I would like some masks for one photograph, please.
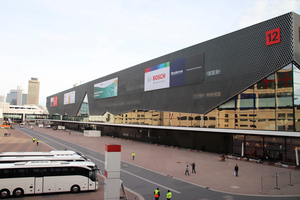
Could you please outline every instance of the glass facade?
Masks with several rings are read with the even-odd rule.
[[[205,115],[200,114],[188,113],[169,112],[149,110],[136,110],[120,114],[115,116],[115,123],[148,125],[169,126],[216,128],[241,129],[261,130],[298,131],[300,130],[300,117],[299,113],[300,105],[300,70],[291,64],[272,74],[226,102]]]
[[[295,66],[290,64],[255,84],[205,115],[189,113],[166,112],[147,110],[136,110],[115,116],[115,123],[167,126],[194,127],[213,128],[236,129],[261,130],[284,131],[300,131],[300,70]],[[300,147],[300,138],[281,137],[246,135],[232,135],[232,154],[241,156],[243,150],[243,156],[247,157],[276,162],[285,162],[295,164],[295,147]],[[199,147],[203,150],[207,150],[215,147],[211,145],[206,147]],[[210,149],[212,152],[217,150]]]
[[[291,63],[285,67],[270,75],[264,79],[256,83],[206,114],[186,113],[173,112],[150,110],[134,110],[115,115],[106,112],[103,116],[89,116],[89,109],[87,95],[85,97],[80,108],[77,116],[63,116],[63,120],[83,120],[87,119],[94,122],[103,122],[115,123],[115,126],[105,126],[99,125],[88,128],[99,129],[105,135],[109,135],[117,137],[129,138],[146,142],[189,148],[218,153],[231,153],[235,155],[275,162],[286,162],[295,164],[295,148],[300,146],[300,138],[287,137],[283,136],[278,137],[272,136],[242,134],[238,135],[225,133],[190,132],[186,131],[147,129],[141,127],[133,128],[118,127],[118,124],[151,125],[158,126],[191,127],[233,129],[256,130],[285,131],[300,131],[300,70]]]
[[[78,113],[77,116],[86,117],[90,116],[89,115],[89,111],[88,98],[86,93],[82,103]]]
[[[294,80],[293,78],[294,95],[294,108],[295,126],[295,130],[298,131],[300,130],[300,70],[295,66],[293,66],[293,74]]]

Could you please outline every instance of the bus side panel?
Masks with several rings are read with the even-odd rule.
[[[7,189],[9,190],[12,195],[12,184],[8,182],[9,181],[5,179],[1,179],[0,186],[0,190]]]
[[[80,187],[80,191],[84,191],[88,190],[88,178],[83,176],[51,176],[49,177],[44,177],[44,186],[43,191],[44,193],[57,192],[67,192],[71,191],[71,187],[74,185],[78,185]]]
[[[58,182],[62,181],[63,180],[58,177],[44,177],[44,182],[43,193],[47,193],[56,192],[55,187],[55,183]],[[61,178],[63,178],[62,176]]]
[[[80,191],[87,191],[88,189],[88,178],[83,176],[75,176],[71,177],[65,179],[68,180],[69,180],[70,185],[70,189],[73,185],[78,185],[80,187]]]
[[[63,182],[63,190],[66,191],[70,191],[71,185],[70,187],[70,182],[68,181],[69,182],[65,182],[67,181]]]
[[[56,182],[55,187],[56,192],[60,192],[64,191],[64,187],[62,186],[64,186],[64,182],[60,181],[62,182]]]
[[[43,193],[43,177],[37,177],[39,178],[35,178],[35,194],[38,194]]]
[[[33,194],[34,192],[34,179],[32,178],[11,178],[9,179],[1,179],[0,190],[4,189],[8,189],[9,190],[11,195],[13,194],[13,191],[17,188],[21,188],[24,192],[24,194]]]

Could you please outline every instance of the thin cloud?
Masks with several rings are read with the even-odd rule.
[[[68,41],[66,36],[64,35],[54,35],[46,34],[48,35],[44,35],[43,38],[48,41],[53,42],[63,43],[67,43]]]

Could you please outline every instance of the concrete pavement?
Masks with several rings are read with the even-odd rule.
[[[84,137],[83,133],[74,131],[70,134],[62,130],[56,130],[34,127],[35,130],[39,131],[93,150],[103,154],[105,153],[105,144],[121,144],[121,160],[162,174],[168,177],[181,180],[209,189],[232,194],[268,196],[297,195],[300,197],[300,171],[261,164],[259,164],[237,160],[228,159],[224,162],[220,162],[220,155],[212,153],[190,151],[186,149],[179,149],[151,144],[141,142],[109,137],[92,138]],[[275,172],[279,174],[279,185],[280,189],[275,189],[276,180],[274,176]],[[239,177],[234,176],[234,167],[237,163],[239,167]],[[0,141],[1,144],[0,151],[14,149],[7,146],[3,148],[2,137]],[[185,176],[185,166],[189,164],[190,172],[190,176]],[[194,162],[196,165],[196,174],[191,172],[192,170],[190,164]],[[289,186],[289,174],[291,170],[291,178],[293,186]],[[24,149],[25,145],[20,138],[13,143],[22,143]],[[136,153],[134,161],[131,156],[133,151]],[[152,193],[155,188],[151,188],[148,192]],[[264,193],[261,192],[262,186],[261,184],[262,180]]]

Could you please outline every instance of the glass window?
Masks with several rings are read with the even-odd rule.
[[[286,114],[284,113],[278,113],[278,117],[281,118],[285,118],[286,116]]]
[[[275,75],[273,74],[263,80],[257,83],[257,89],[275,89]]]
[[[277,107],[280,108],[285,108],[290,107],[290,109],[293,105],[293,102],[292,93],[288,92],[281,92],[277,94],[277,98],[278,102]]]
[[[275,94],[273,89],[272,91],[274,92],[270,93],[258,94],[257,104],[258,104],[259,109],[275,108]]]
[[[294,84],[294,106],[295,124],[295,131],[300,131],[300,70],[295,66],[293,66]]]
[[[277,75],[277,88],[288,88],[288,87],[292,88],[293,86],[293,76],[292,65],[290,64],[280,70],[276,73]]]
[[[255,100],[256,96],[255,94],[241,94],[240,103],[240,109],[254,109],[255,107],[255,103],[254,98]]]
[[[241,155],[242,147],[242,146],[244,142],[244,136],[242,135],[233,135],[233,154],[236,155]]]

